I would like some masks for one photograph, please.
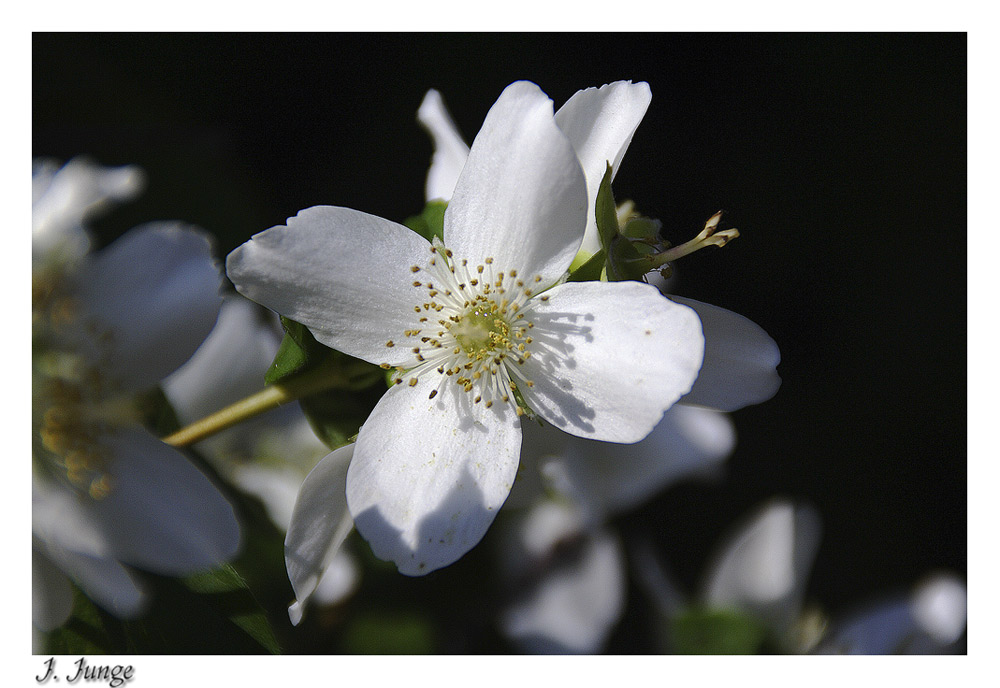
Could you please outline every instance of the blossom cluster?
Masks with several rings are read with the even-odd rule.
[[[495,587],[504,592],[495,625],[519,652],[599,653],[623,614],[630,576],[640,582],[667,624],[682,630],[717,613],[749,640],[739,650],[777,649],[784,652],[944,652],[955,646],[965,627],[965,588],[956,578],[935,578],[907,598],[864,616],[830,623],[804,605],[805,583],[819,540],[819,516],[809,507],[778,500],[768,505],[724,546],[699,596],[684,596],[664,570],[665,553],[626,546],[614,522],[681,480],[713,478],[737,447],[732,412],[770,399],[780,388],[778,347],[762,328],[738,314],[670,292],[669,263],[700,247],[727,243],[737,230],[718,231],[719,213],[692,242],[671,248],[659,235],[659,224],[610,196],[610,187],[652,99],[648,84],[623,81],[579,91],[558,109],[537,85],[521,80],[503,90],[471,144],[467,146],[436,91],[428,92],[416,115],[435,143],[422,214],[405,225],[343,206],[316,205],[254,236],[225,258],[226,283],[206,232],[174,221],[142,225],[97,251],[87,225],[96,211],[137,194],[142,177],[134,167],[105,168],[80,158],[61,166],[38,160],[33,170],[33,518],[34,626],[43,633],[60,628],[74,611],[74,589],[116,618],[142,618],[152,602],[145,575],[180,577],[215,570],[256,548],[247,531],[249,503],[262,505],[282,538],[290,596],[288,625],[300,625],[363,592],[362,546],[406,577],[422,577],[457,563],[491,535]],[[681,632],[663,646],[670,651],[703,651]],[[166,411],[174,423],[157,428],[157,414]]]

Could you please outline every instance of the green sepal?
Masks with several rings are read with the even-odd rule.
[[[761,623],[749,616],[736,610],[691,608],[672,619],[670,626],[671,649],[675,654],[721,655],[748,655],[759,654],[766,640],[766,630]]]
[[[611,247],[614,240],[619,234],[619,229],[616,203],[611,188],[612,168],[609,163],[598,190],[595,207],[595,218],[601,245],[606,255],[611,255]]]
[[[569,274],[567,281],[599,281],[605,266],[606,260],[606,254],[604,249],[600,249],[583,264]]]
[[[381,368],[332,349],[318,342],[304,325],[282,316],[281,321],[285,331],[285,335],[273,362],[265,376],[265,384],[274,384],[285,381],[289,378],[307,373],[315,374],[324,368],[332,373],[339,373],[344,380],[336,386],[339,390],[361,390],[374,384],[382,378]]]
[[[662,226],[661,222],[654,219],[643,217],[636,217],[629,220],[621,230],[622,235],[628,238],[650,241],[655,240],[658,236]]]
[[[650,268],[650,263],[642,257],[635,245],[629,240],[621,236],[616,236],[612,242],[607,263],[607,280],[612,281],[639,280]]]
[[[447,207],[447,202],[437,200],[428,202],[420,214],[407,218],[402,224],[419,234],[429,241],[436,237],[443,241],[443,226],[444,214]]]
[[[305,326],[282,315],[280,319],[284,332],[284,336],[274,359],[265,376],[265,384],[274,384],[297,373],[302,372],[308,367],[319,363],[330,349],[317,342],[313,336]]]

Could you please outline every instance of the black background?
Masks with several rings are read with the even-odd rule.
[[[399,221],[419,211],[431,148],[414,115],[427,88],[438,88],[469,143],[501,89],[516,79],[532,79],[560,105],[578,89],[624,79],[649,81],[654,98],[614,182],[616,198],[633,198],[645,214],[663,220],[665,237],[676,243],[688,239],[717,208],[727,210],[722,225],[739,227],[742,236],[722,250],[708,249],[680,262],[675,292],[739,312],[765,328],[781,347],[783,385],[772,401],[734,413],[740,441],[721,484],[677,486],[621,522],[624,533],[651,533],[683,585],[692,589],[704,571],[707,555],[732,523],[768,497],[783,495],[812,503],[821,512],[825,532],[807,593],[834,613],[873,595],[906,588],[933,569],[966,570],[966,40],[964,34],[278,34],[35,34],[33,42],[33,154],[65,159],[84,152],[104,164],[138,163],[148,172],[148,191],[100,224],[105,240],[143,220],[176,218],[199,224],[218,236],[220,257],[252,235],[313,204],[340,204]],[[624,630],[611,642],[613,652],[645,648]],[[641,614],[642,597],[632,592],[628,619]]]

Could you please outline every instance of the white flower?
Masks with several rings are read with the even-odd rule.
[[[520,81],[507,88],[490,111],[472,147],[445,215],[444,245],[434,246],[401,225],[345,208],[314,207],[252,239],[228,256],[228,271],[237,288],[247,296],[308,326],[319,341],[364,360],[400,370],[399,383],[382,398],[361,430],[347,477],[347,500],[358,529],[381,558],[394,560],[402,573],[421,575],[455,561],[479,541],[512,487],[522,438],[518,418],[526,409],[573,435],[618,442],[636,442],[646,436],[675,401],[689,390],[701,363],[704,345],[699,321],[692,310],[664,299],[654,288],[638,283],[560,283],[582,242],[588,214],[587,183],[573,147],[554,120],[551,101],[533,84]]]
[[[139,226],[97,254],[83,254],[79,249],[89,244],[83,222],[93,204],[130,186],[131,168],[111,172],[75,161],[57,172],[42,164],[34,168],[44,179],[34,179],[33,276],[33,532],[34,624],[47,631],[64,622],[72,610],[67,574],[97,603],[121,617],[140,614],[146,597],[130,566],[168,575],[184,575],[218,564],[232,556],[239,548],[239,527],[231,507],[209,480],[182,455],[142,428],[134,399],[187,359],[211,328],[218,313],[220,277],[205,234],[172,222]]]
[[[917,585],[909,595],[890,596],[869,604],[835,624],[828,640],[823,642],[817,652],[823,654],[947,654],[964,652],[961,642],[966,629],[967,611],[967,590],[964,582],[952,573],[939,573],[928,577]]]

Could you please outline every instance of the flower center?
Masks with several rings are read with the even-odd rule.
[[[33,374],[33,457],[39,467],[55,477],[65,480],[72,488],[95,499],[106,497],[113,487],[109,473],[110,455],[101,441],[118,424],[115,419],[116,410],[96,400],[95,390],[101,387],[99,376],[95,370],[82,364],[78,357],[65,353],[47,352],[36,357]]]
[[[450,250],[436,242],[431,248],[432,256],[425,267],[411,266],[415,279],[411,286],[421,290],[422,298],[413,308],[420,315],[418,328],[403,332],[415,358],[412,365],[397,366],[398,375],[396,382],[416,386],[422,376],[433,374],[437,383],[428,396],[433,399],[450,379],[471,396],[473,403],[483,402],[490,408],[495,401],[513,403],[519,416],[527,411],[519,389],[534,386],[521,368],[531,356],[531,301],[543,279],[539,275],[528,283],[519,278],[516,270],[498,270],[492,257],[472,268],[466,260],[456,259]],[[394,347],[398,342],[388,341],[386,347]],[[430,277],[426,281],[419,272]]]
[[[127,400],[118,400],[109,394],[108,383],[100,369],[77,354],[57,349],[53,344],[63,335],[86,327],[75,301],[63,293],[62,274],[33,272],[32,325],[33,344],[32,367],[32,452],[36,467],[50,476],[95,499],[105,498],[112,489],[112,479],[108,472],[111,457],[102,440],[119,425],[135,417],[137,412]]]
[[[470,359],[481,360],[492,355],[496,350],[503,351],[511,349],[510,326],[500,314],[496,302],[484,299],[479,303],[473,304],[465,313],[457,317],[457,321],[450,328],[451,333]]]

